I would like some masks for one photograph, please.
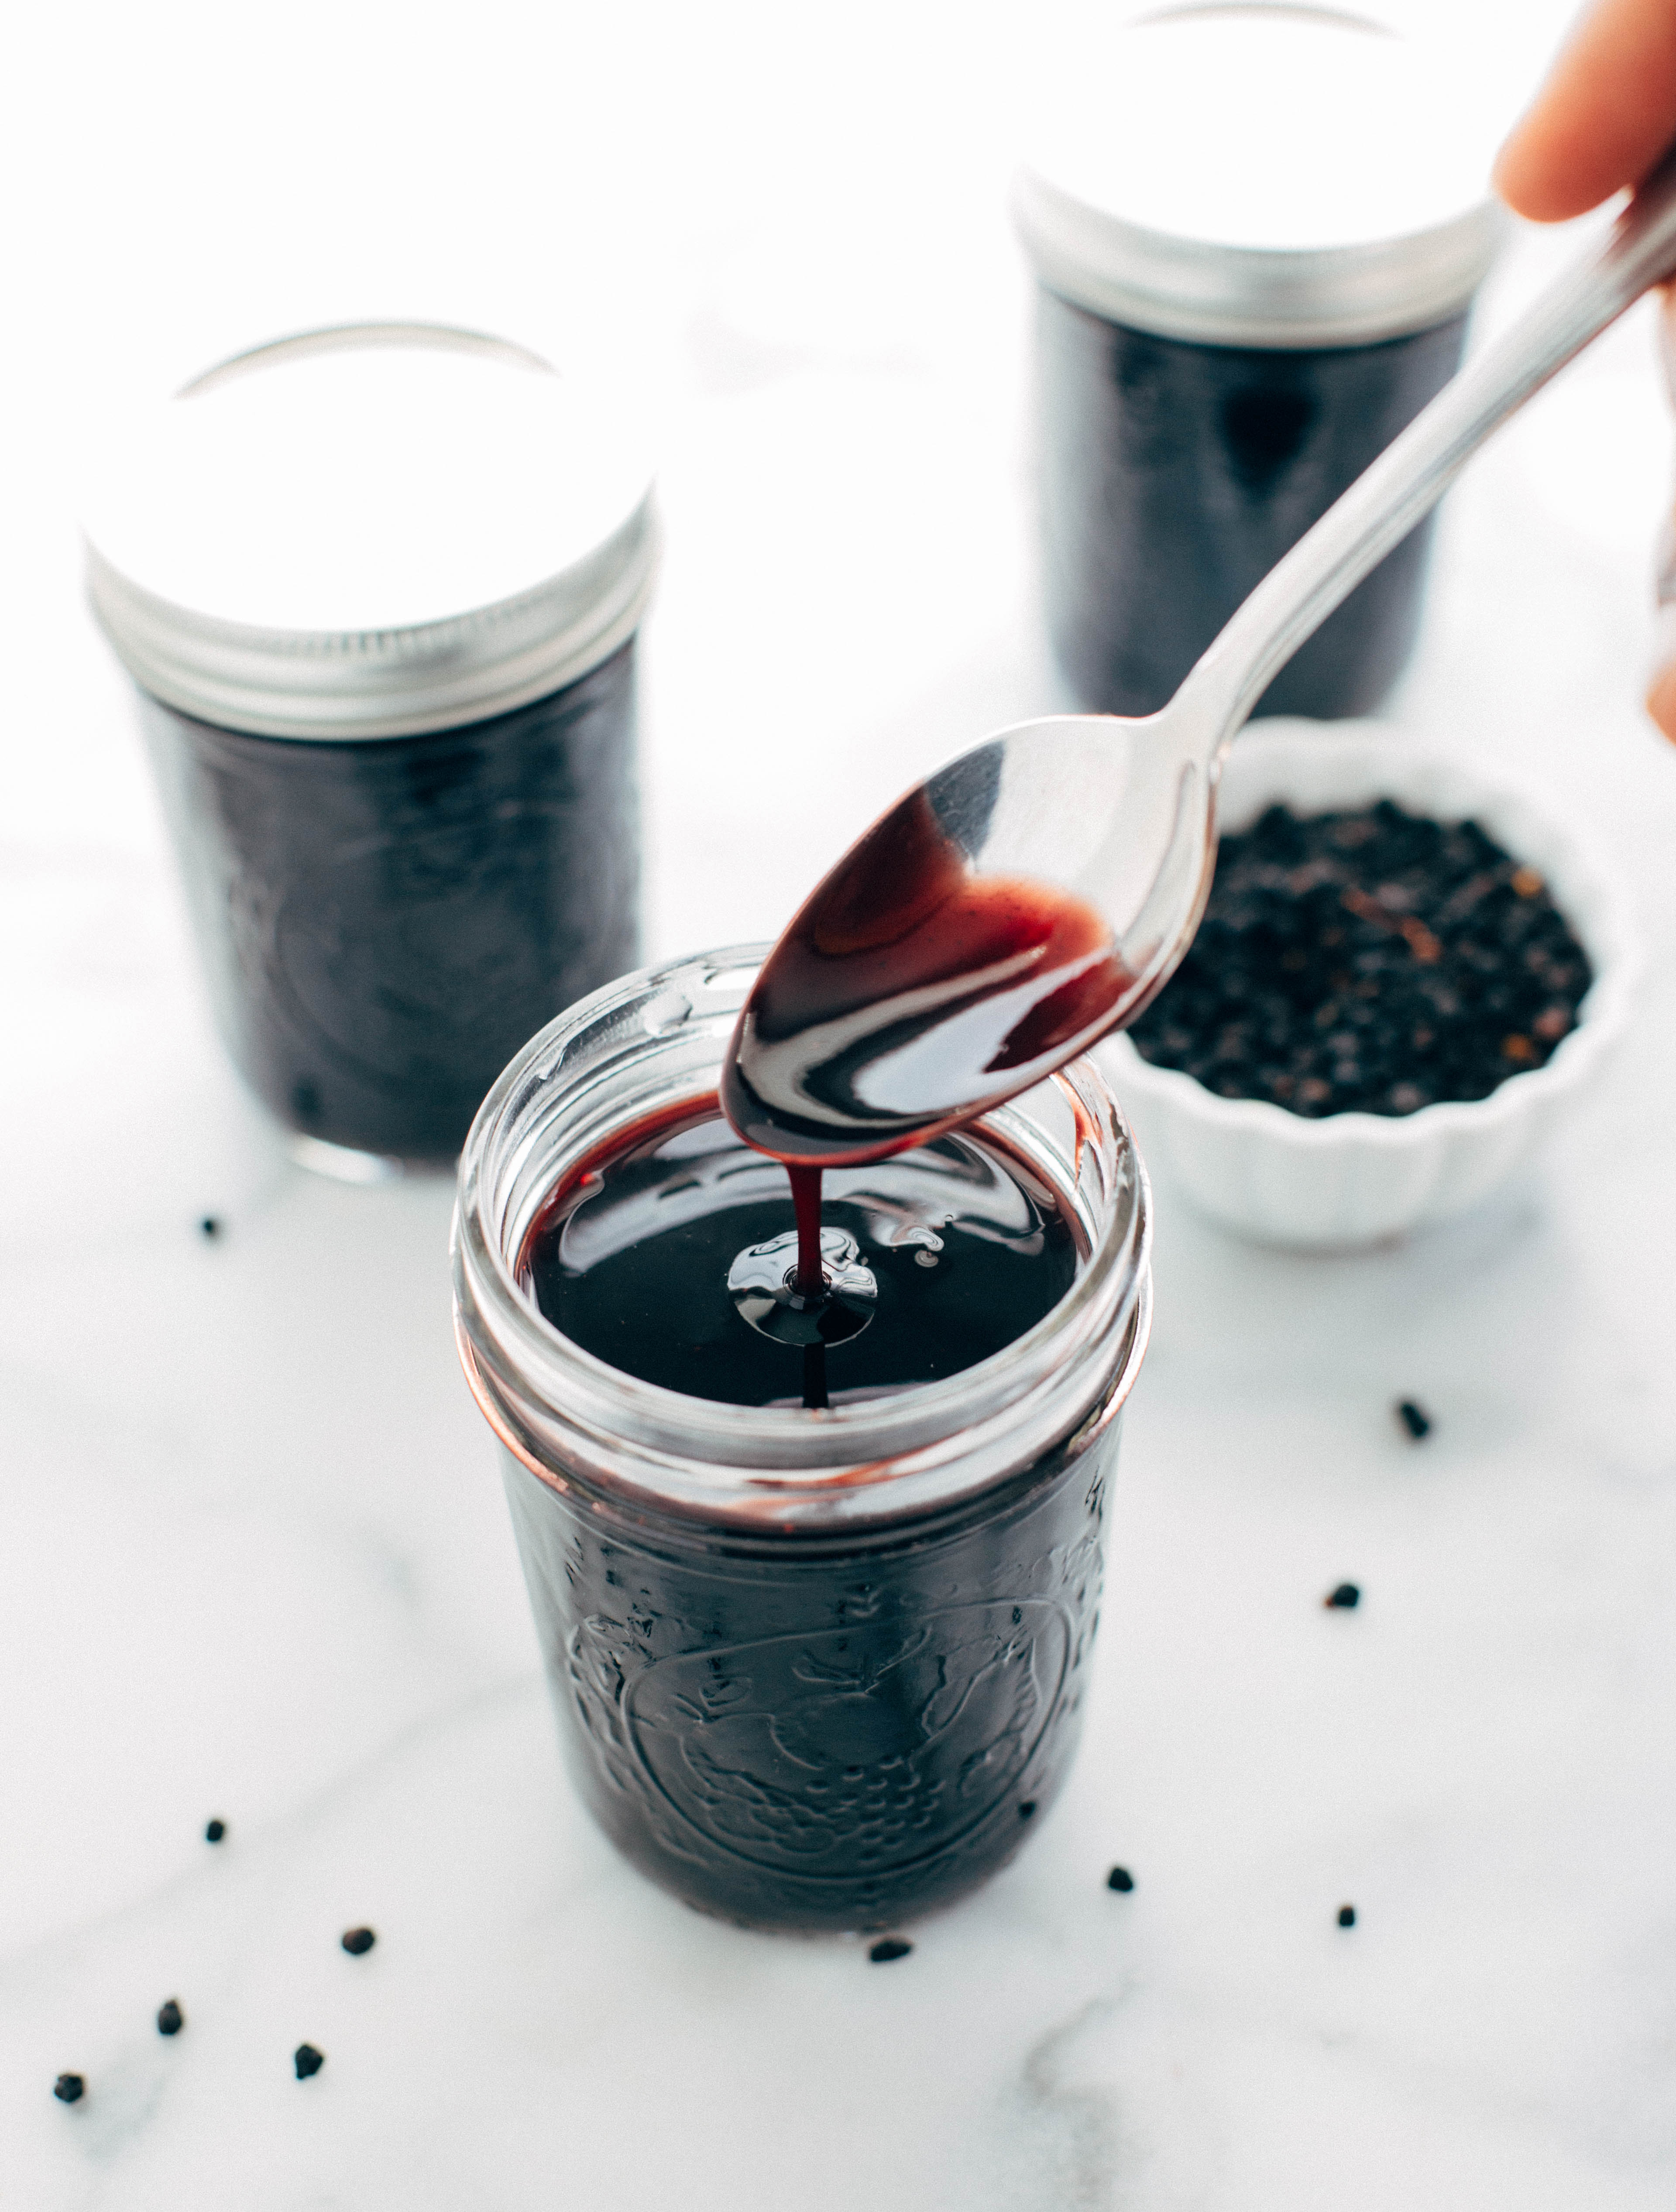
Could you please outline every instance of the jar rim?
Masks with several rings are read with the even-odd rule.
[[[1490,103],[1460,88],[1460,70],[1386,24],[1332,7],[1215,0],[1210,5],[1167,7],[1118,27],[1095,17],[1076,34],[1077,70],[1056,73],[1061,87],[1014,180],[1015,225],[1043,283],[1103,319],[1187,342],[1268,349],[1368,344],[1435,326],[1463,312],[1496,256],[1504,218],[1489,191]],[[1429,149],[1426,165],[1387,157],[1423,132]]]
[[[87,586],[96,619],[141,688],[193,718],[256,735],[336,740],[395,737],[466,726],[506,713],[575,682],[619,649],[637,627],[649,597],[660,547],[649,456],[640,424],[614,393],[567,374],[510,339],[438,324],[366,322],[303,331],[247,349],[198,375],[171,398],[138,408],[107,438],[82,513]]]
[[[1097,1067],[1086,1058],[978,1122],[1027,1159],[1083,1224],[1088,1261],[1051,1310],[1011,1344],[960,1373],[889,1395],[820,1409],[741,1407],[688,1397],[612,1368],[555,1329],[516,1280],[514,1265],[529,1221],[563,1167],[646,1115],[711,1089],[693,1075],[718,1064],[734,1018],[768,947],[746,945],[632,974],[569,1009],[516,1054],[482,1105],[461,1157],[452,1246],[456,1330],[468,1382],[503,1443],[548,1483],[574,1480],[668,1510],[760,1528],[844,1526],[941,1507],[1015,1473],[1082,1425],[1115,1416],[1144,1357],[1150,1313],[1150,1202],[1146,1175],[1120,1112]],[[570,1109],[565,1136],[552,1141],[562,1104]]]

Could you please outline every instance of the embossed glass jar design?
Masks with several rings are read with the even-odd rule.
[[[1070,1765],[1099,1613],[1104,1514],[1123,1405],[1143,1358],[1150,1316],[1149,1204],[1144,1175],[1117,1106],[1088,1060],[1009,1104],[984,1126],[1054,1194],[1082,1254],[1072,1286],[1035,1327],[994,1356],[945,1379],[816,1411],[701,1401],[637,1380],[590,1356],[543,1319],[520,1275],[520,1255],[545,1196],[568,1167],[685,1101],[708,1099],[762,949],[747,947],[631,975],[576,1007],[530,1042],[485,1100],[463,1154],[452,1253],[457,1328],[467,1380],[499,1441],[512,1516],[566,1755],[580,1793],[606,1833],[639,1869],[696,1907],[747,1925],[808,1929],[877,1927],[950,1900],[1010,1859],[1047,1809]]]
[[[309,1164],[357,1176],[399,1161],[452,1161],[483,1096],[513,1048],[560,1007],[625,969],[638,949],[634,651],[657,550],[648,467],[636,428],[606,399],[506,342],[441,327],[377,325],[308,333],[237,356],[124,427],[99,471],[86,521],[89,590],[97,615],[133,678],[218,1027],[234,1064]]]
[[[1109,7],[1082,11],[1071,51],[1054,53],[1051,93],[1015,187],[1015,216],[1037,276],[1038,434],[1045,600],[1056,654],[1078,701],[1096,710],[1141,715],[1161,708],[1234,610],[1277,562],[1448,380],[1460,362],[1468,310],[1499,235],[1487,178],[1495,132],[1454,59],[1334,9],[1233,3],[1169,8],[1136,23]],[[1430,521],[1390,553],[1276,677],[1258,712],[1326,717],[1368,713],[1399,676],[1418,629]]]

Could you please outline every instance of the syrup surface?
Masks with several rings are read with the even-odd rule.
[[[875,1396],[954,1374],[998,1352],[1039,1322],[1069,1290],[1080,1265],[1076,1236],[1050,1192],[988,1136],[963,1131],[869,1164],[828,1170],[818,1231],[828,1294],[799,1299],[798,1237],[790,1223],[783,1167],[739,1140],[710,1098],[688,1102],[624,1133],[613,1151],[572,1170],[552,1194],[526,1237],[518,1272],[543,1316],[574,1342],[623,1372],[690,1396],[742,1405],[817,1406]]]
[[[1132,987],[1114,951],[1109,924],[1089,906],[1046,883],[975,873],[923,787],[909,794],[851,849],[805,902],[766,960],[741,1013],[724,1066],[719,1096],[728,1121],[747,1142],[789,1164],[853,1164],[880,1158],[960,1124],[1045,1076],[1088,1043]]]

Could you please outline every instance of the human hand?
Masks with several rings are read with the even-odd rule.
[[[1496,188],[1515,212],[1541,222],[1563,220],[1583,212],[1646,175],[1676,137],[1676,0],[1596,0],[1559,55],[1535,100],[1503,146],[1495,169]],[[1655,670],[1647,696],[1648,710],[1666,736],[1676,741],[1676,519],[1667,525],[1659,561],[1660,629]],[[1676,394],[1676,304],[1668,288],[1663,295],[1661,338],[1667,380]]]

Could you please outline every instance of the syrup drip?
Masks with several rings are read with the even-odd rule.
[[[820,1244],[821,1219],[822,1171],[820,1166],[788,1164],[797,1232],[797,1253],[793,1287],[801,1297],[818,1297],[823,1294],[826,1285]],[[826,1403],[824,1394],[819,1402]]]

